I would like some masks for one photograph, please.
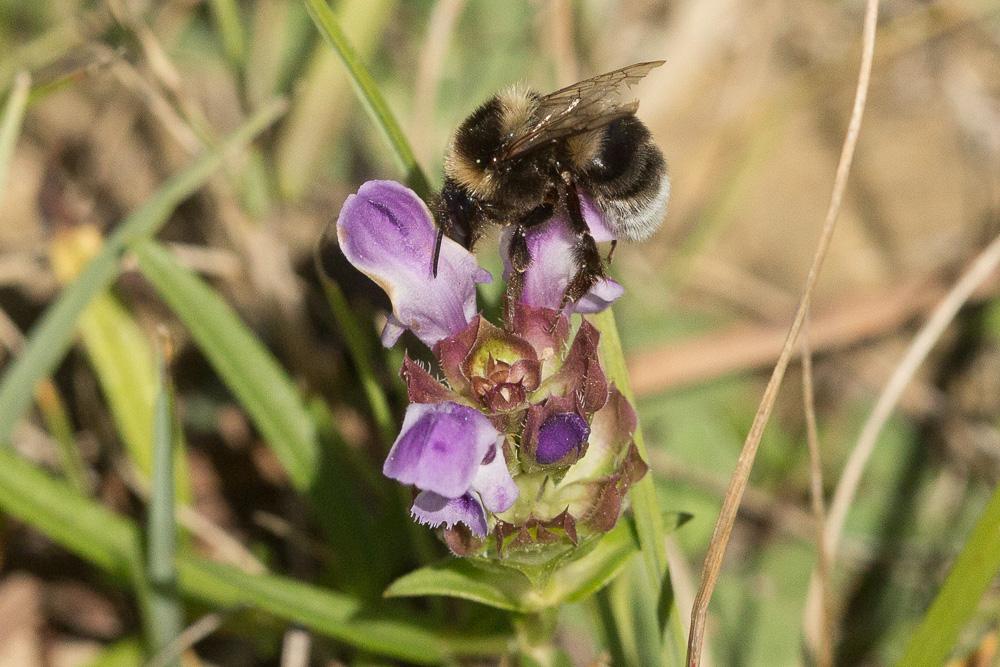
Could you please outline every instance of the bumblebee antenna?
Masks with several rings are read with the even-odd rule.
[[[436,278],[438,273],[438,267],[444,234],[443,228],[439,228],[437,234],[434,248],[432,270],[434,278]]]

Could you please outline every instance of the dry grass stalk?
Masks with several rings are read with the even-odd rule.
[[[694,605],[688,642],[687,664],[695,666],[700,664],[708,605],[715,587],[743,493],[746,486],[763,433],[774,406],[781,383],[793,354],[795,343],[808,311],[813,290],[829,247],[839,214],[858,138],[870,80],[874,52],[878,7],[878,0],[867,0],[862,40],[862,55],[853,108],[836,173],[833,190],[820,238],[806,282],[803,297],[777,363],[765,391],[732,476],[704,563],[700,587]]]
[[[230,613],[212,612],[201,617],[183,630],[166,646],[146,663],[146,667],[165,667],[175,660],[201,640],[212,634],[221,627]]]
[[[865,422],[857,441],[848,459],[836,488],[825,527],[825,539],[832,567],[847,514],[856,496],[861,477],[874,449],[880,434],[895,408],[903,392],[931,350],[962,307],[966,304],[974,292],[995,273],[1000,265],[1000,236],[998,236],[978,255],[969,268],[937,306],[926,323],[917,334],[880,394],[874,407]],[[814,571],[807,600],[807,632],[815,632],[818,622],[816,610],[820,594],[819,575]]]
[[[304,630],[296,628],[290,628],[285,633],[283,639],[281,662],[281,667],[308,667],[310,662],[311,644],[311,635]]]

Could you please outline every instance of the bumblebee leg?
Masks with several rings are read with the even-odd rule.
[[[505,321],[512,322],[513,308],[520,298],[524,287],[524,275],[531,263],[531,254],[527,242],[526,234],[527,230],[542,223],[551,217],[555,208],[550,204],[544,204],[533,210],[515,224],[508,252],[508,257],[512,270],[507,282],[507,286],[505,294]]]
[[[605,275],[603,263],[596,244],[583,217],[578,190],[574,181],[566,177],[565,200],[571,226],[577,238],[573,248],[573,253],[577,269],[575,274],[568,284],[563,297],[563,308],[583,297],[594,284]]]
[[[504,301],[504,320],[509,326],[513,321],[513,310],[521,295],[524,287],[524,278],[525,272],[530,264],[531,258],[525,235],[525,227],[519,223],[515,225],[508,252],[512,270],[507,280]]]
[[[618,241],[617,239],[613,239],[610,244],[610,248],[606,260],[606,264],[610,267],[617,245]]]

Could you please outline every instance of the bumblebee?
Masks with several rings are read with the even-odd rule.
[[[606,272],[605,265],[581,212],[580,194],[586,193],[603,212],[605,220],[618,239],[644,241],[658,229],[666,212],[670,189],[665,160],[646,126],[635,116],[638,101],[620,102],[619,95],[665,61],[651,61],[631,65],[587,79],[545,95],[518,85],[497,94],[478,107],[457,129],[449,144],[444,163],[445,178],[442,190],[431,203],[439,231],[433,260],[435,274],[443,235],[471,250],[490,225],[514,226],[509,250],[512,273],[508,281],[508,304],[517,299],[531,258],[525,236],[527,230],[550,219],[556,212],[565,212],[577,237],[574,252],[578,270],[565,289],[564,306],[581,298]]]

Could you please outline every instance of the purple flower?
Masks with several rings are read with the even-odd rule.
[[[532,471],[542,468],[564,468],[577,462],[586,452],[591,429],[580,407],[578,397],[574,396],[551,396],[543,402],[530,406],[526,414],[521,442],[521,458],[527,469]]]
[[[573,250],[576,237],[565,214],[560,214],[526,232],[526,240],[531,258],[531,262],[525,274],[524,286],[520,300],[522,304],[537,308],[558,309],[562,305],[565,291],[577,268]],[[581,299],[573,305],[573,311],[580,313],[594,313],[602,311],[623,294],[624,290],[619,283],[609,278],[600,279]],[[606,225],[599,210],[586,196],[581,199],[581,211],[596,242],[613,241],[615,237]],[[505,264],[504,277],[508,280],[511,270],[509,259],[509,245],[513,230],[508,226],[500,239]]]
[[[451,239],[443,239],[437,277],[433,275],[433,253],[437,233],[426,205],[413,191],[394,181],[368,181],[355,194],[348,197],[337,220],[338,239],[343,253],[352,264],[383,288],[392,302],[393,311],[382,333],[382,341],[387,347],[393,345],[405,329],[409,329],[430,348],[439,341],[464,329],[476,314],[475,285],[492,279],[489,273],[479,267],[473,254]]]
[[[587,441],[591,430],[584,419],[574,412],[565,412],[551,415],[539,426],[537,448],[535,454],[537,462],[544,465],[556,463],[575,450],[579,450]]]
[[[384,464],[383,474],[405,484],[412,484],[421,490],[414,503],[412,513],[417,520],[428,525],[451,527],[456,523],[464,523],[477,537],[484,537],[487,531],[485,511],[502,512],[509,508],[517,498],[518,490],[509,473],[501,445],[504,438],[481,412],[457,403],[447,401],[433,404],[413,403],[408,407],[401,430]]]
[[[476,284],[492,279],[471,253],[452,240],[444,238],[436,278],[432,269],[437,232],[427,207],[410,189],[392,181],[369,181],[346,200],[336,224],[344,257],[387,291],[393,308],[382,334],[382,342],[389,347],[409,328],[437,357],[436,371],[404,355],[401,373],[410,402],[399,434],[384,463],[383,474],[417,490],[410,512],[417,522],[442,529],[441,536],[455,555],[492,554],[503,559],[521,549],[531,559],[542,559],[546,545],[565,545],[611,529],[620,515],[628,488],[647,471],[631,439],[637,425],[631,405],[610,383],[599,361],[599,332],[585,319],[573,335],[570,313],[594,313],[606,308],[623,293],[620,283],[602,278],[570,308],[562,308],[565,291],[578,269],[574,256],[576,236],[563,213],[527,231],[526,239],[531,256],[520,299],[505,310],[507,320],[498,328],[476,312]],[[581,210],[596,242],[614,240],[599,210],[584,197]],[[508,254],[511,230],[508,226],[501,240],[506,276],[510,274]],[[491,533],[496,540],[491,548],[485,538]]]

